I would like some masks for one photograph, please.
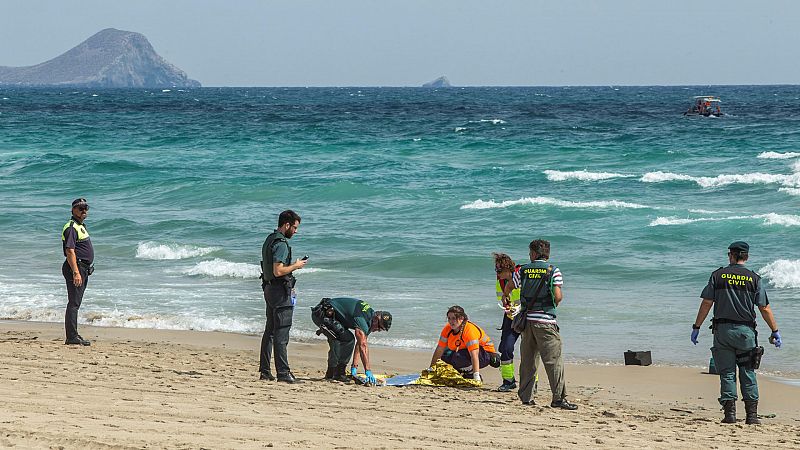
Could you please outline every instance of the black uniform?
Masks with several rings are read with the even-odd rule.
[[[288,354],[287,350],[294,307],[294,300],[293,291],[295,280],[291,274],[277,278],[273,275],[273,264],[280,262],[287,266],[291,264],[291,248],[286,237],[276,230],[268,236],[262,247],[263,292],[266,304],[266,320],[265,331],[262,337],[259,370],[262,374],[270,373],[270,362],[274,349],[275,365],[278,376],[284,376],[289,374]]]
[[[62,274],[65,278],[68,296],[68,302],[65,313],[65,323],[66,341],[74,341],[79,337],[77,329],[77,318],[89,277],[94,258],[94,252],[90,237],[85,225],[73,216],[65,225],[62,231],[62,248],[65,258],[68,249],[74,249],[82,282],[81,286],[74,286],[73,273],[69,263],[65,260],[62,266]]]

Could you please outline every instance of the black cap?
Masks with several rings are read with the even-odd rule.
[[[391,327],[392,323],[392,314],[387,311],[376,311],[375,313],[379,320],[379,325],[380,329],[384,331],[388,331]]]
[[[748,252],[749,254],[749,246],[746,242],[742,241],[735,241],[729,245],[728,249],[734,251]]]
[[[72,208],[74,208],[78,206],[88,206],[88,203],[86,199],[84,198],[78,198],[72,201]]]

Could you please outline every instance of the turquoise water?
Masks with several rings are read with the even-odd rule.
[[[703,366],[708,362],[711,333],[704,328],[697,348],[687,339],[709,272],[726,263],[726,247],[732,240],[748,240],[753,251],[749,266],[763,274],[786,345],[780,350],[768,349],[762,367],[773,372],[800,373],[797,321],[800,317],[800,214],[800,86],[710,87],[471,88],[438,90],[407,88],[213,88],[161,91],[134,90],[0,89],[0,231],[6,236],[0,270],[0,318],[62,322],[65,300],[60,235],[72,198],[86,196],[92,207],[88,221],[98,260],[80,313],[81,322],[112,326],[262,332],[265,308],[257,277],[261,245],[282,209],[294,208],[304,219],[292,243],[295,255],[310,254],[308,268],[298,275],[299,306],[293,331],[295,339],[314,338],[308,309],[323,296],[357,296],[396,315],[392,332],[374,336],[383,345],[432,349],[449,305],[459,304],[498,341],[501,313],[494,298],[493,251],[504,251],[524,263],[529,240],[545,237],[553,242],[552,259],[564,273],[565,299],[559,313],[567,357],[572,361],[621,363],[624,350],[651,350],[656,363]],[[692,95],[721,95],[725,118],[682,117]]]

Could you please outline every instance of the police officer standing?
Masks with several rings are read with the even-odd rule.
[[[261,380],[275,381],[270,369],[270,361],[274,350],[277,381],[289,383],[297,383],[302,382],[293,376],[289,368],[287,350],[294,306],[296,299],[294,292],[295,279],[292,273],[296,270],[305,267],[306,259],[299,259],[292,263],[292,253],[288,241],[297,232],[301,219],[299,215],[290,209],[279,214],[278,228],[267,237],[262,247],[262,286],[266,303],[266,323],[261,345],[259,370]]]
[[[743,265],[749,258],[749,245],[741,240],[733,243],[728,247],[729,265],[713,272],[707,285],[701,293],[702,301],[695,321],[692,327],[691,341],[697,345],[700,327],[713,306],[713,317],[712,321],[713,341],[712,353],[720,378],[720,402],[724,411],[723,423],[736,423],[736,369],[738,365],[741,391],[745,407],[747,424],[760,424],[757,412],[759,395],[755,371],[755,358],[759,361],[764,348],[758,346],[757,339],[755,305],[759,310],[761,315],[772,331],[769,341],[779,348],[782,342],[776,321],[774,317],[760,276]]]
[[[65,325],[66,339],[65,344],[89,346],[91,343],[80,336],[77,330],[77,316],[88,281],[88,277],[93,271],[94,252],[90,237],[84,221],[88,215],[89,207],[86,198],[77,198],[72,203],[72,218],[63,226],[61,235],[63,252],[66,259],[62,266],[62,273],[66,282],[68,301],[65,314]]]
[[[519,313],[527,316],[520,346],[521,357],[519,371],[521,383],[517,394],[524,405],[535,405],[532,395],[536,383],[537,367],[536,356],[540,356],[547,374],[552,394],[551,407],[569,410],[577,410],[578,406],[567,401],[566,392],[560,331],[556,318],[556,311],[563,299],[563,276],[559,268],[549,261],[551,247],[549,241],[537,239],[529,244],[530,263],[519,268],[521,309]]]

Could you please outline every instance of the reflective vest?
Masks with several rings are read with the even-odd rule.
[[[70,219],[62,228],[61,238],[62,242],[66,240],[64,234],[67,229],[71,226],[76,230],[77,234],[77,241],[83,241],[89,238],[89,234],[85,227],[85,225],[77,223],[74,219]]]
[[[509,301],[512,307],[517,306],[520,302],[520,288],[516,288],[511,291]],[[503,290],[499,278],[496,282],[496,295],[499,303],[502,305]],[[510,318],[512,318],[512,314],[508,313],[506,315]],[[505,282],[507,283],[514,282],[510,280]]]

